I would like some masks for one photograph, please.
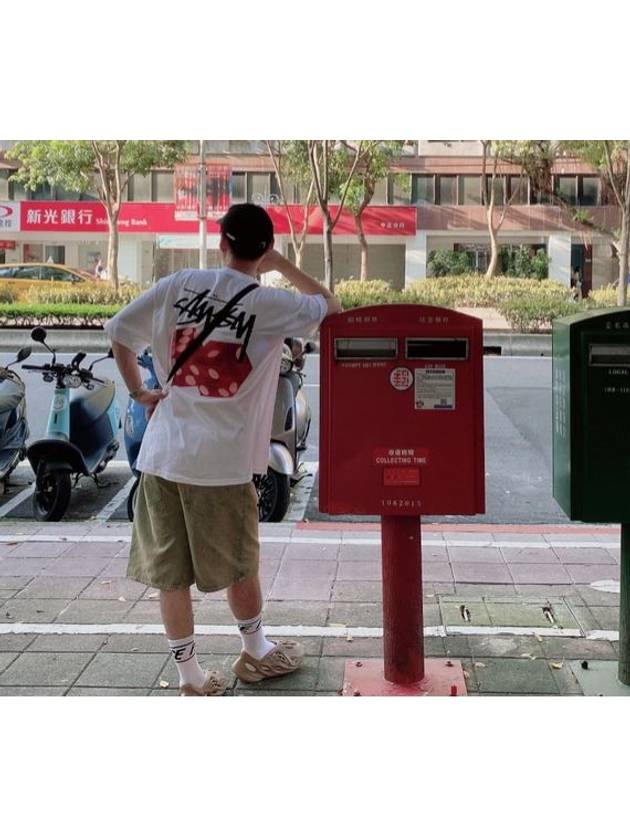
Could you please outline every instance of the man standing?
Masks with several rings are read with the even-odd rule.
[[[160,590],[160,605],[168,641],[179,675],[181,695],[192,696],[223,694],[228,683],[223,673],[201,669],[195,653],[194,626],[190,587],[194,582],[202,593],[226,589],[228,601],[241,635],[243,648],[232,669],[244,683],[288,674],[300,666],[303,655],[302,645],[289,639],[275,643],[267,639],[262,624],[262,597],[258,574],[259,558],[257,498],[251,475],[266,473],[269,440],[283,338],[288,335],[305,335],[315,331],[325,316],[342,310],[338,301],[327,289],[273,250],[273,225],[265,209],[253,204],[233,205],[220,222],[220,247],[224,268],[212,270],[184,270],[164,278],[105,324],[119,369],[132,397],[145,406],[151,417],[137,462],[142,477],[138,487],[128,576]],[[156,373],[162,389],[150,391],[143,387],[136,355],[151,344]],[[258,286],[258,273],[279,270],[299,292]]]

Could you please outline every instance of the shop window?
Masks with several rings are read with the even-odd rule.
[[[387,178],[382,178],[376,182],[374,194],[371,203],[375,205],[386,205],[388,202],[388,183]]]
[[[26,243],[23,247],[23,262],[43,262],[43,246],[40,244]]]
[[[89,177],[89,185],[86,192],[81,193],[80,201],[99,201],[99,190],[100,176],[95,172]],[[123,201],[127,197],[125,192],[123,195]]]
[[[557,176],[555,179],[555,193],[562,202],[571,205],[577,205],[577,176]]]
[[[241,203],[247,201],[247,178],[246,173],[232,173],[231,178],[231,203]]]
[[[475,205],[481,203],[481,181],[479,176],[459,176],[459,184],[458,203],[461,205]]]
[[[416,205],[430,205],[435,204],[435,176],[431,175],[414,175],[412,182],[412,203]]]
[[[409,205],[411,202],[411,175],[401,173],[389,176],[389,204],[396,205]]]
[[[511,175],[508,176],[509,190],[509,200],[512,205],[528,205],[528,180],[525,176]]]
[[[9,187],[10,199],[17,201],[26,200],[27,196],[25,186],[21,183],[14,181],[9,181]]]
[[[9,200],[9,180],[10,170],[0,170],[0,200]]]
[[[247,201],[257,204],[266,205],[270,203],[271,188],[270,181],[270,177],[269,173],[248,173],[247,186]]]
[[[504,205],[505,198],[504,200],[505,189],[503,176],[496,176],[494,180],[494,203],[496,207],[500,207]],[[489,194],[492,187],[492,176],[486,176],[487,188]]]
[[[600,179],[596,176],[580,176],[579,181],[580,190],[579,199],[580,206],[595,206],[601,204],[600,189]]]
[[[65,261],[65,246],[45,245],[44,261],[62,265]]]
[[[62,187],[58,186],[55,189],[55,196],[56,200],[63,201],[76,201],[80,200],[80,194],[79,192],[67,190]]]
[[[40,184],[35,191],[31,191],[30,196],[31,200],[39,201],[40,200],[49,200],[54,199],[54,188],[48,183],[44,184]]]
[[[441,175],[438,178],[438,197],[440,205],[453,205],[457,204],[457,176]]]
[[[172,203],[174,199],[174,193],[173,172],[154,172],[154,193],[155,201]]]
[[[150,174],[145,176],[139,175],[134,175],[130,180],[130,200],[134,202],[150,202],[152,199],[152,176]]]

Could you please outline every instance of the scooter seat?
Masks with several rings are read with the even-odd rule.
[[[11,379],[0,379],[0,413],[9,412],[18,407],[24,396],[24,385]]]
[[[70,427],[76,430],[90,426],[106,414],[114,396],[115,388],[111,381],[106,381],[106,385],[98,386],[92,392],[84,389],[73,391],[70,398]]]

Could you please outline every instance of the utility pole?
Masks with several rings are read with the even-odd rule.
[[[207,180],[205,146],[205,140],[200,140],[200,153],[199,176],[198,194],[199,198],[198,202],[199,210],[199,269],[207,269],[207,224],[206,201],[206,186]]]

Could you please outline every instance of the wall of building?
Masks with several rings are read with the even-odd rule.
[[[382,279],[387,280],[396,288],[403,288],[405,281],[405,244],[369,244],[368,251],[368,279]],[[356,244],[333,244],[333,271],[336,279],[360,279],[360,246]],[[302,267],[304,271],[321,280],[324,275],[324,267],[323,248],[320,244],[309,243],[304,246]]]

